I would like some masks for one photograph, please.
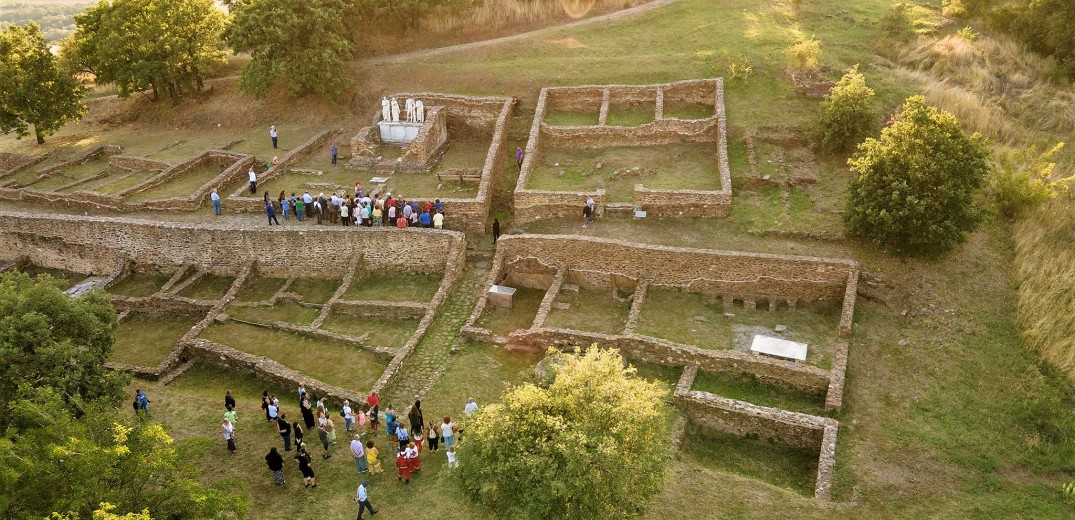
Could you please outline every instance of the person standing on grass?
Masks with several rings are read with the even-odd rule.
[[[236,402],[234,398],[231,394],[230,390],[227,390],[224,400],[225,406],[227,408],[230,406],[233,410],[236,406]]]
[[[356,472],[360,474],[367,472],[368,468],[367,458],[364,447],[358,435],[356,434],[350,443],[350,449],[355,465]]]
[[[227,443],[227,448],[230,453],[234,454],[236,450],[235,442],[234,441],[235,429],[231,421],[225,417],[224,422],[221,426],[221,429],[223,436]]]
[[[476,414],[478,410],[478,406],[473,398],[469,398],[467,404],[465,405],[464,412],[465,417],[471,417]]]
[[[274,484],[279,486],[284,484],[283,459],[274,446],[265,457],[268,468],[272,473]]]
[[[286,419],[285,413],[280,413],[277,422],[277,429],[283,441],[284,451],[291,451],[291,425]]]
[[[271,201],[266,200],[265,208],[268,219],[269,225],[270,226],[275,222],[278,226],[281,225],[278,219],[277,220],[275,209]]]
[[[521,147],[518,147],[515,155],[518,169],[521,171],[521,167],[523,162],[524,157],[524,153]]]
[[[136,395],[139,405],[141,411],[147,419],[151,417],[149,410],[149,406],[150,402],[146,393],[140,389],[136,389]]]
[[[347,204],[340,204],[339,208],[341,220],[341,224],[344,226],[348,226],[349,213],[349,209]]]
[[[335,445],[337,437],[336,431],[332,419],[326,415],[323,419],[324,419],[324,426],[329,435],[329,440],[331,445]]]
[[[423,412],[421,408],[421,401],[417,399],[407,416],[408,420],[411,424],[412,432],[416,438],[420,437],[425,424]]]
[[[269,133],[272,143],[274,149],[278,149],[278,133],[276,127],[274,126],[270,126]]]
[[[493,241],[495,245],[501,233],[499,220],[495,218],[492,224],[492,229]]]
[[[396,429],[395,435],[399,443],[399,450],[402,451],[406,450],[408,445],[410,442],[409,434],[405,423],[401,421],[397,426]]]
[[[314,416],[313,409],[308,397],[304,395],[300,407],[301,414],[306,428],[309,429],[314,427]]]
[[[301,443],[303,445],[303,439],[305,431],[299,421],[292,422],[292,427],[294,439],[294,445],[297,449]]]
[[[214,209],[214,213],[218,216],[222,214],[222,206],[220,196],[215,188],[211,190],[210,198]]]
[[[304,487],[309,487],[316,488],[317,486],[316,477],[312,467],[312,459],[304,442],[297,446],[297,453],[294,458],[298,461],[298,465],[304,481]]]
[[[253,167],[251,167],[248,172],[249,185],[249,189],[251,194],[256,194],[257,188],[257,175]]]
[[[303,383],[299,383],[297,390],[298,399],[297,402],[301,406],[307,395],[307,392]]]
[[[331,143],[330,150],[331,164],[336,166],[337,162],[338,149],[336,143]]]
[[[427,442],[430,452],[435,453],[438,451],[439,447],[440,433],[435,421],[429,421],[427,428]]]
[[[263,391],[262,401],[261,408],[265,411],[266,421],[272,421],[273,419],[270,414],[270,410],[271,400],[269,394],[267,390]]]
[[[329,453],[330,442],[330,438],[328,433],[325,427],[324,423],[318,425],[317,430],[318,439],[321,443],[323,447],[323,451],[322,458],[327,459],[331,457]]]
[[[350,408],[349,400],[345,400],[341,411],[341,415],[345,421],[345,430],[347,434],[350,434],[353,424],[353,412],[351,406]]]
[[[369,499],[368,491],[369,485],[369,480],[365,480],[358,486],[355,501],[360,504],[357,519],[362,520],[364,511],[368,510],[371,516],[376,514],[377,510],[372,505]]]
[[[440,426],[441,434],[446,449],[449,449],[453,447],[455,442],[455,426],[451,421],[450,416],[444,416],[443,422]]]
[[[367,404],[369,408],[371,424],[370,426],[373,431],[377,431],[379,419],[378,415],[379,413],[379,398],[376,392],[370,392],[366,399],[367,399]]]
[[[226,411],[223,416],[230,422],[233,427],[237,427],[237,415],[235,411],[233,405],[230,404],[226,406]]]
[[[301,198],[296,198],[292,193],[292,198],[295,202],[295,210],[296,216],[300,222],[304,221],[307,214],[307,210],[305,201]]]

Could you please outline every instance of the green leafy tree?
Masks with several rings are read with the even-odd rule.
[[[1058,72],[1070,78],[1075,78],[1075,2],[1068,0],[1021,0],[1010,4],[1003,4],[991,18],[995,24],[1015,35],[1025,43],[1031,50],[1050,57],[1056,61]]]
[[[92,520],[153,520],[147,510],[137,513],[117,514],[113,512],[116,508],[114,504],[102,503],[99,508],[92,513]],[[62,514],[54,512],[47,520],[79,520],[80,516],[76,514]]]
[[[249,52],[252,60],[242,70],[239,88],[258,97],[265,96],[277,80],[282,80],[287,91],[294,96],[315,95],[337,95],[350,86],[345,62],[353,56],[353,47],[343,23],[345,4],[343,0],[237,0],[232,7],[234,18],[224,37],[236,52]]]
[[[991,178],[991,185],[1000,213],[1009,218],[1016,217],[1058,195],[1068,193],[1071,182],[1075,182],[1075,175],[1060,179],[1054,179],[1055,157],[1065,147],[1062,142],[1043,153],[1038,152],[1037,148],[1033,146],[1023,149],[1005,150],[997,154],[994,164],[994,174]]]
[[[845,151],[850,149],[869,133],[877,123],[879,114],[874,102],[875,93],[866,83],[865,77],[858,71],[858,64],[845,73],[827,96],[821,106],[820,131],[820,142],[822,149],[830,152]]]
[[[64,294],[50,278],[44,277],[35,280],[25,274],[16,272],[0,276],[0,432],[8,423],[9,416],[6,412],[20,396],[25,396],[33,389],[52,388],[69,403],[71,410],[80,413],[79,402],[100,399],[113,403],[117,402],[127,381],[125,376],[106,370],[103,366],[112,350],[117,319],[108,297],[103,291],[93,291],[78,298],[71,298]]]
[[[492,509],[498,518],[559,518],[616,519],[641,515],[649,497],[660,489],[667,458],[667,431],[664,420],[663,391],[659,385],[637,377],[633,368],[624,369],[622,357],[614,350],[602,350],[594,346],[583,353],[566,354],[550,350],[557,367],[554,380],[547,388],[526,384],[509,391],[500,403],[484,407],[466,426],[466,434],[458,444],[460,467],[452,478],[468,496]]]
[[[72,77],[61,69],[56,58],[49,50],[49,46],[35,23],[24,25],[13,25],[6,29],[0,29],[0,131],[7,133],[14,131],[19,138],[30,135],[30,125],[39,144],[44,143],[45,136],[52,135],[69,121],[80,119],[86,110],[82,102],[84,90]]]
[[[204,76],[214,65],[227,62],[221,39],[226,21],[225,15],[209,0],[104,0],[74,18],[79,29],[63,43],[64,60],[72,71],[94,74],[99,83],[114,83],[121,98],[150,89],[154,100],[166,89],[173,102],[178,102],[183,90],[201,90]]]
[[[33,398],[16,402],[11,411],[14,427],[0,442],[0,517],[16,519],[44,518],[55,512],[74,518],[97,518],[101,503],[113,505],[119,512],[150,513],[159,518],[229,518],[246,510],[245,500],[230,491],[237,483],[227,481],[206,485],[199,482],[197,472],[188,462],[197,447],[189,444],[177,445],[159,423],[124,424],[132,417],[101,401],[84,404],[86,413],[77,419],[68,414],[65,404],[58,394],[45,390],[35,392]]]
[[[963,133],[955,116],[926,104],[923,96],[913,96],[907,100],[893,123],[882,131],[880,138],[869,138],[861,144],[849,164],[856,177],[851,181],[845,218],[850,234],[865,237],[884,249],[899,254],[937,254],[948,250],[962,242],[964,232],[974,229],[980,219],[972,204],[975,191],[981,186],[988,170],[987,153],[981,137],[977,133],[969,137]]]

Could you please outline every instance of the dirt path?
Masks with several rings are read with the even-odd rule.
[[[652,0],[644,4],[602,15],[516,34],[468,43],[371,58],[359,61],[363,65],[369,64],[373,65],[419,59],[452,52],[470,50],[554,32],[559,30],[575,28],[596,23],[615,21],[635,16],[673,3],[677,0]]]

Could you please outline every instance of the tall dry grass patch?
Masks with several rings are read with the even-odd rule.
[[[1075,219],[1069,218],[1075,211],[1075,201],[1069,198],[1061,198],[1045,204],[1030,217],[1018,223],[1014,228],[1017,273],[1019,280],[1017,311],[1027,345],[1070,377],[1075,377],[1075,248],[1071,247],[1075,234]]]
[[[438,10],[425,17],[421,24],[424,29],[436,32],[446,32],[473,27],[481,27],[495,29],[518,23],[528,23],[563,17],[582,18],[594,13],[629,7],[642,3],[642,0],[478,0],[473,2],[472,6],[460,12],[454,12],[447,10]]]

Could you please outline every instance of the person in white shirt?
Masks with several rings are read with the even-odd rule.
[[[345,429],[347,433],[350,433],[353,423],[353,413],[348,400],[345,400],[343,405],[341,414],[345,420]]]
[[[364,473],[368,470],[367,463],[367,458],[363,444],[357,436],[350,442],[350,449],[355,462],[356,472],[360,473]]]
[[[268,407],[269,420],[274,421],[277,419],[279,410],[278,404],[273,400]]]
[[[251,194],[256,194],[257,190],[257,176],[255,171],[252,166],[248,172],[249,182],[249,189]]]
[[[278,133],[275,126],[270,126],[269,133],[272,143],[274,149],[277,149],[278,141]]]
[[[227,442],[227,447],[230,453],[234,454],[236,450],[234,439],[234,434],[235,432],[234,427],[229,419],[225,418],[224,422],[221,426],[221,430],[224,438]]]
[[[371,516],[376,514],[377,512],[373,507],[369,499],[368,493],[369,481],[365,480],[357,487],[356,502],[360,504],[358,515],[358,519],[361,520],[364,512],[368,508]]]
[[[448,467],[453,468],[458,467],[458,462],[454,446],[447,450]]]
[[[215,215],[221,215],[222,211],[222,207],[220,197],[216,189],[212,189],[210,196],[214,209]]]
[[[446,416],[443,421],[440,427],[441,429],[441,438],[443,439],[445,448],[447,449],[454,446],[455,438],[455,426],[451,421],[450,417]]]
[[[441,212],[437,212],[433,217],[433,227],[436,229],[443,229],[444,216]]]
[[[466,417],[470,417],[474,415],[478,410],[478,406],[472,397],[470,398],[464,409],[464,413]]]

